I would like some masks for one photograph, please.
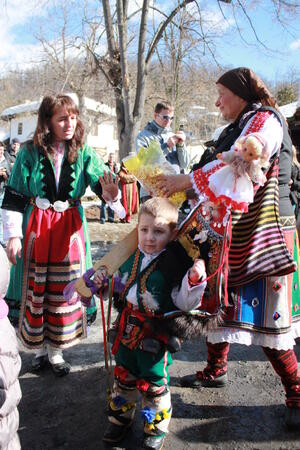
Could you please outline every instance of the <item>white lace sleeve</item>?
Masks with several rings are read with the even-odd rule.
[[[10,238],[15,237],[23,238],[22,228],[23,218],[23,214],[19,212],[3,209],[2,210],[3,231],[3,235],[4,241],[8,241]]]
[[[272,156],[277,152],[281,145],[283,137],[283,130],[281,124],[275,115],[268,112],[257,112],[247,123],[242,132],[240,136],[242,136],[249,133],[250,129],[252,133],[257,133],[262,136],[262,137],[267,144],[268,150],[269,155]]]

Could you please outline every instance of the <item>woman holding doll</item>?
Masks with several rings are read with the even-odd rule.
[[[253,253],[247,252],[247,246],[244,254],[233,253],[231,244],[229,256],[228,296],[231,301],[227,308],[224,323],[215,330],[207,333],[208,360],[205,368],[194,375],[185,377],[181,381],[182,386],[193,387],[219,387],[227,384],[227,357],[231,343],[261,346],[276,372],[280,377],[286,393],[286,424],[291,429],[300,429],[300,376],[293,347],[296,337],[300,336],[300,294],[299,280],[297,272],[291,273],[295,268],[292,263],[284,274],[282,254],[297,256],[299,249],[295,248],[295,220],[290,199],[290,183],[292,162],[292,146],[285,121],[278,109],[276,102],[265,85],[252,70],[245,68],[237,68],[224,73],[217,81],[218,98],[216,104],[224,118],[231,123],[223,130],[213,148],[205,150],[200,162],[200,169],[189,175],[161,176],[159,180],[161,187],[168,196],[177,191],[193,188],[198,194],[207,195],[206,186],[203,191],[203,179],[208,183],[212,180],[207,174],[207,167],[211,168],[220,163],[220,158],[228,152],[233,151],[237,140],[254,132],[268,149],[265,170],[266,179],[262,186],[253,185],[254,194],[253,201],[249,201],[249,212],[245,209],[241,217],[245,225],[244,231],[237,236],[240,245],[244,245],[246,241],[253,245]],[[279,196],[279,218],[275,207],[277,222],[273,228],[268,226],[268,215],[266,214],[261,224],[256,224],[250,232],[250,224],[254,222],[254,216],[261,213],[263,193],[267,192],[276,199],[275,189],[278,182]],[[271,261],[267,261],[268,256],[277,251],[274,244],[267,247],[266,240],[276,227],[279,231],[272,241],[282,238],[285,249]],[[276,258],[278,263],[278,272],[274,269],[272,277],[264,269],[273,264]],[[253,264],[262,271],[251,279]],[[268,191],[263,188],[270,179],[277,181],[272,185],[268,184]],[[276,158],[279,154],[279,174],[276,170]],[[237,232],[233,224],[233,239]],[[240,282],[230,282],[240,276]],[[209,199],[218,203],[219,198]],[[253,242],[254,234],[258,240]],[[223,162],[226,168],[226,156]]]

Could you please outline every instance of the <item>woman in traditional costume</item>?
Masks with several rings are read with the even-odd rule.
[[[48,96],[43,99],[39,109],[37,126],[32,143],[28,141],[18,153],[6,190],[3,202],[4,239],[8,240],[7,253],[12,266],[9,289],[6,298],[13,313],[19,309],[19,330],[18,335],[24,345],[37,351],[32,364],[34,369],[39,370],[49,363],[57,376],[68,375],[71,366],[64,360],[62,350],[75,344],[86,335],[86,311],[80,304],[70,305],[65,302],[63,295],[63,289],[69,282],[77,278],[91,266],[90,244],[85,216],[80,200],[88,186],[112,206],[118,194],[118,178],[114,179],[111,174],[107,175],[108,169],[93,149],[83,143],[84,128],[79,118],[79,110],[71,98],[65,95],[57,95],[56,97]],[[96,309],[95,305],[88,313],[93,313]]]
[[[139,200],[137,184],[136,178],[128,171],[123,162],[122,162],[120,170],[118,174],[120,179],[121,195],[122,195],[121,200],[123,206],[126,212],[126,217],[121,221],[123,222],[131,223],[131,216],[139,211]]]
[[[266,270],[255,281],[247,282],[241,281],[237,286],[228,288],[228,295],[233,304],[226,308],[223,325],[207,333],[208,361],[204,370],[185,377],[181,381],[182,386],[191,387],[218,387],[227,384],[227,357],[231,343],[261,346],[276,372],[280,377],[286,393],[286,424],[291,429],[300,429],[300,376],[294,350],[295,338],[300,336],[300,291],[299,274],[295,272],[279,276],[269,276],[273,261],[268,259],[268,254],[276,251],[278,235],[266,245],[266,241],[272,231],[268,225],[268,215],[266,214],[263,221],[252,230],[249,239],[250,244],[254,232],[259,239],[255,241],[254,254],[247,253],[247,246],[244,254],[232,254],[232,242],[230,248],[229,263],[238,257],[236,268],[230,267],[228,282],[235,277],[241,276],[241,280],[247,275],[246,270],[265,266]],[[279,113],[275,100],[264,84],[253,71],[246,68],[238,68],[226,72],[217,80],[218,97],[216,104],[224,118],[230,122],[220,135],[213,148],[207,149],[202,156],[199,169],[188,175],[160,176],[160,184],[166,195],[193,187],[198,194],[203,191],[203,172],[205,165],[215,160],[220,152],[227,152],[233,149],[237,138],[258,132],[267,144],[271,160],[279,153],[279,172],[277,176],[279,191],[279,215],[278,224],[285,248],[285,255],[293,255],[295,261],[299,256],[299,249],[296,244],[295,219],[290,199],[290,184],[292,161],[292,145],[285,121]],[[254,215],[259,213],[262,197],[256,188],[252,212],[243,213],[245,229],[237,237],[240,246],[244,244],[250,223],[254,220]],[[280,263],[283,252],[279,251],[277,258]],[[268,273],[268,263],[271,267]],[[207,212],[201,211],[202,216]],[[258,258],[253,261],[254,255]]]

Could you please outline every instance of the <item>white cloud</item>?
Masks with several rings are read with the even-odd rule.
[[[290,49],[294,50],[298,50],[300,47],[300,39],[299,39],[295,41],[293,41],[290,45]]]
[[[22,0],[1,0],[0,5],[2,5],[1,10],[1,14],[0,21],[1,25],[9,27],[16,26],[22,24],[27,21],[31,17],[39,15],[43,15],[44,9],[42,4],[36,0],[26,0],[26,3]]]
[[[26,0],[26,3],[22,0],[0,0],[1,11],[0,22],[0,40],[1,44],[0,51],[0,70],[7,70],[16,67],[25,67],[37,61],[40,55],[40,46],[33,43],[24,44],[24,42],[29,41],[28,36],[22,36],[25,26],[28,31],[26,32],[30,34],[30,23],[32,19],[43,16],[45,12],[40,1],[38,4],[37,0]]]
[[[224,17],[219,10],[214,9],[212,10],[206,10],[202,11],[201,15],[204,22],[204,29],[207,29],[212,31],[218,35],[223,35],[227,30],[233,26],[235,22],[232,18],[226,19]]]
[[[0,0],[1,13],[0,18],[0,73],[5,70],[12,69],[16,67],[24,69],[40,61],[42,54],[42,49],[39,43],[35,42],[32,29],[46,18],[50,7],[56,3],[55,0]],[[205,30],[213,31],[215,35],[221,36],[232,24],[231,20],[225,21],[219,10],[215,8],[209,9],[201,8],[203,22]],[[175,4],[165,0],[154,1],[150,3],[168,14]],[[151,10],[149,16],[149,20],[157,25],[164,17],[156,11]],[[142,0],[129,0],[129,13],[138,10],[142,5]],[[187,8],[195,18],[197,15],[197,11],[191,9],[193,4],[189,4]],[[133,27],[137,26],[135,22],[140,20],[140,13],[133,17]]]

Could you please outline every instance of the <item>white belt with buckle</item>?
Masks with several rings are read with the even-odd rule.
[[[70,206],[69,202],[68,200],[64,201],[65,202],[59,200],[54,202],[52,205],[49,200],[45,198],[36,197],[35,202],[36,206],[40,209],[43,210],[47,210],[47,209],[52,207],[56,212],[63,212],[67,210]]]

